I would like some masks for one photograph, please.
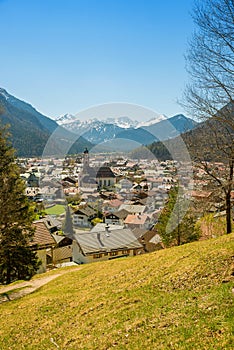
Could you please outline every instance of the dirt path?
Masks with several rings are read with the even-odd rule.
[[[71,269],[68,269],[49,276],[44,276],[40,278],[36,278],[36,279],[19,283],[9,286],[5,286],[0,288],[0,304],[4,302],[10,301],[21,298],[22,297],[33,292],[51,281],[69,272],[78,270],[79,268],[73,269],[75,268]]]

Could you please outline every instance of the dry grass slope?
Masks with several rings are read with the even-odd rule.
[[[193,243],[170,249],[136,257],[82,266],[80,270],[70,272],[56,279],[32,294],[20,299],[0,305],[0,349],[34,349],[38,350],[51,349],[97,349],[101,350],[114,349],[187,349],[211,349],[233,349],[234,339],[234,314],[233,307],[234,295],[233,291],[234,283],[234,234],[207,241]]]

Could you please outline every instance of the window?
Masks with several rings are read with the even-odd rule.
[[[94,254],[93,257],[95,259],[103,257],[102,256],[102,254]]]
[[[123,249],[122,254],[130,254],[130,250],[124,250]]]
[[[112,251],[114,252],[110,252],[110,256],[114,256],[118,255],[118,252],[116,251]]]

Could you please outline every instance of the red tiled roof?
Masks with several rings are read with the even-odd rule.
[[[114,199],[109,201],[109,206],[116,207],[118,207],[123,204],[123,202],[117,199]]]
[[[124,222],[126,224],[130,224],[139,225],[144,224],[146,220],[149,217],[145,214],[138,215],[133,215],[129,214],[126,218]]]
[[[191,191],[191,195],[192,197],[203,198],[208,198],[212,193],[213,192],[203,191]]]

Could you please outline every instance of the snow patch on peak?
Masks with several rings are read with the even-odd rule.
[[[112,124],[125,129],[131,128],[135,128],[137,126],[138,122],[135,120],[133,120],[126,116],[121,116],[123,117],[114,118],[110,117],[104,120],[104,122],[108,124]]]
[[[182,120],[187,119],[183,114],[178,114],[173,117],[173,118],[178,120]]]
[[[160,122],[161,121],[168,119],[165,115],[160,115],[156,117],[149,120],[150,121],[145,121],[138,123],[136,128],[144,127],[146,126],[150,126]]]
[[[73,121],[77,121],[77,117],[73,116],[75,115],[69,114],[68,113],[63,115],[62,115],[58,117],[55,119],[58,124],[61,125],[67,124],[73,122]]]
[[[7,101],[10,97],[10,96],[5,89],[1,88],[0,89],[0,93]]]

